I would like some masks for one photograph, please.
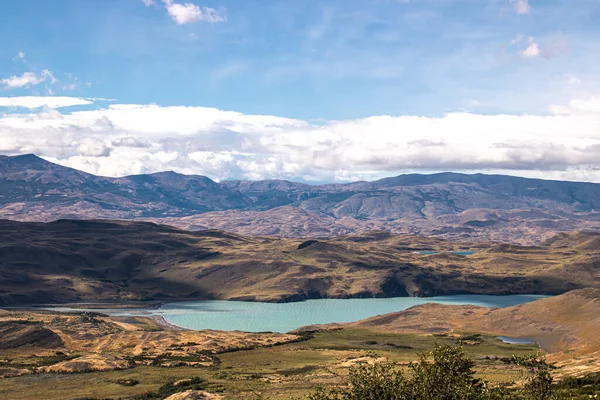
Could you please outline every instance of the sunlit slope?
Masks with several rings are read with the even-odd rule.
[[[600,249],[596,247],[598,234],[578,233],[567,235],[538,247],[526,247],[492,244],[472,245],[416,236],[397,236],[378,232],[329,240],[304,240],[245,237],[216,231],[190,232],[148,223],[103,221],[65,221],[46,224],[0,221],[0,304],[14,304],[102,300],[233,299],[269,301],[294,301],[321,297],[426,296],[450,294],[556,294],[579,288],[600,287]],[[451,253],[460,250],[474,250],[474,255],[462,256]],[[430,255],[418,254],[423,251],[436,252]]]

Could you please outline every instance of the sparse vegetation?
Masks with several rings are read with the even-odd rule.
[[[163,399],[175,393],[182,392],[188,390],[201,390],[206,388],[206,382],[203,378],[197,377],[175,381],[172,381],[161,386],[157,391],[151,392],[133,397],[132,400],[154,400]]]
[[[393,364],[362,365],[351,369],[348,388],[326,390],[319,388],[307,396],[305,400],[496,400],[520,398],[530,400],[554,400],[562,399],[552,384],[553,380],[549,372],[549,365],[541,358],[536,355],[524,357],[514,357],[515,363],[527,369],[529,375],[523,388],[509,390],[501,387],[490,387],[488,383],[475,377],[474,361],[466,355],[461,345],[449,346],[438,346],[432,352],[420,354],[418,362],[409,364],[409,374],[404,373]]]
[[[119,379],[115,381],[118,384],[124,386],[129,386],[129,387],[138,385],[139,383],[140,382],[134,379]]]
[[[205,390],[215,393],[223,392],[227,399],[243,400],[256,398],[255,394],[260,392],[263,399],[274,400],[290,400],[290,396],[304,397],[316,383],[329,387],[343,385],[352,365],[358,365],[362,359],[369,361],[378,359],[403,366],[416,359],[417,353],[429,351],[437,341],[450,346],[455,340],[451,337],[441,338],[427,335],[386,333],[362,329],[340,329],[333,331],[312,333],[302,342],[224,353],[214,356],[219,361],[210,367],[180,366],[169,368],[157,365],[145,365],[141,363],[132,368],[120,371],[92,372],[72,374],[38,374],[0,380],[0,399],[8,393],[16,400],[26,400],[42,397],[46,400],[59,400],[94,395],[95,399],[131,399],[151,393],[158,394],[160,387],[196,376],[206,380]],[[513,353],[524,356],[535,349],[530,346],[512,346],[503,344],[491,336],[482,334],[482,343],[476,346],[465,346],[466,353],[473,358],[477,377],[495,382],[514,382],[522,378],[515,364],[506,364],[498,360],[485,361],[485,356],[493,354],[508,358]],[[133,386],[122,385],[118,380],[140,382]],[[398,347],[392,347],[387,343],[395,343]],[[369,346],[364,342],[377,342]],[[183,343],[194,341],[186,339]]]
[[[561,392],[570,399],[584,400],[595,399],[600,399],[600,372],[590,374],[580,377],[564,377],[557,385]]]

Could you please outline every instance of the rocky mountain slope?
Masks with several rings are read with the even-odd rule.
[[[242,181],[215,182],[203,176],[188,176],[170,172],[115,178],[99,177],[50,163],[33,155],[0,158],[0,217],[24,221],[51,221],[62,218],[83,219],[145,219],[193,230],[216,229],[247,235],[271,235],[289,237],[328,237],[366,232],[372,230],[385,230],[395,233],[432,235],[450,239],[508,242],[524,244],[537,244],[558,232],[581,229],[600,230],[600,184],[538,180],[494,175],[469,175],[450,173],[427,175],[404,175],[372,182],[358,182],[345,184],[312,185],[276,180],[252,182]]]
[[[565,234],[541,246],[525,247],[489,243],[467,244],[417,236],[395,236],[385,232],[343,237],[329,240],[308,240],[247,237],[216,231],[193,232],[141,222],[87,221],[63,220],[51,223],[25,223],[0,220],[0,305],[110,300],[115,301],[180,299],[225,299],[273,301],[297,301],[312,298],[423,296],[458,294],[556,294],[579,288],[600,287],[600,234],[588,233]]]
[[[203,176],[189,176],[168,172],[119,178],[109,178],[96,176],[48,162],[33,155],[0,158],[0,204],[3,210],[3,214],[51,220],[53,214],[59,217],[70,216],[76,218],[101,217],[130,218],[153,216],[179,216],[218,210],[249,207],[252,202],[241,193],[229,190]]]

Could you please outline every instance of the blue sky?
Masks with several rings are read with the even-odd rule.
[[[445,112],[477,107],[483,112],[542,112],[549,102],[562,102],[565,97],[565,76],[595,79],[597,57],[600,46],[600,2],[592,0],[554,0],[532,1],[527,14],[518,14],[510,1],[480,0],[414,0],[410,2],[383,0],[275,1],[271,0],[211,1],[196,3],[217,10],[228,20],[220,23],[200,22],[178,25],[169,17],[160,1],[148,8],[139,0],[62,0],[51,2],[22,0],[3,3],[0,24],[1,37],[10,38],[0,49],[1,72],[20,75],[23,66],[13,62],[14,56],[23,50],[31,66],[52,71],[58,79],[66,79],[65,72],[93,85],[89,88],[83,85],[67,94],[112,98],[125,103],[208,106],[254,114],[268,114],[307,119],[342,119],[384,114],[438,115]],[[516,55],[522,47],[509,45],[519,34],[532,37],[551,54],[529,60]]]
[[[338,147],[351,139],[341,134],[317,149],[303,140],[318,130],[321,137],[333,134],[336,122],[356,123],[369,117],[428,118],[446,123],[448,114],[464,113],[477,117],[522,116],[553,117],[595,108],[600,88],[600,2],[596,0],[232,0],[60,0],[54,1],[23,0],[1,4],[0,34],[4,39],[0,53],[0,98],[14,98],[0,103],[5,122],[3,152],[10,154],[31,149],[50,159],[93,172],[113,175],[167,168],[210,175],[216,179],[236,177],[280,177],[304,180],[335,180],[384,176],[406,171],[450,169],[472,171],[497,170],[529,175],[595,180],[600,177],[586,156],[557,160],[542,149],[538,159],[499,160],[497,154],[479,163],[471,163],[468,156],[440,164],[415,160],[408,163],[377,161],[391,156],[377,153],[378,148],[398,145],[398,154],[416,155],[408,143],[441,140],[447,144],[470,143],[459,131],[434,132],[421,128],[396,134],[405,138],[397,142],[386,136],[359,157]],[[183,132],[164,132],[164,137],[127,123],[128,130],[114,121],[125,118],[123,109],[102,112],[112,106],[157,104],[165,119],[174,118],[173,107],[185,106],[198,127],[185,130],[182,148],[172,149],[160,141]],[[80,137],[56,122],[48,123],[62,132],[62,146],[23,142],[24,133],[12,121],[27,112],[49,119],[47,108],[51,108],[55,118],[82,120],[79,111],[98,111],[87,118],[108,119],[112,130],[101,135],[96,127]],[[208,107],[245,116],[259,115],[293,119],[296,135],[301,124],[302,140],[290,139],[284,150],[276,146],[292,133],[287,122],[278,137],[259,138],[261,150],[243,143],[254,140],[251,133],[234,131],[235,141],[228,127],[237,122],[218,123],[198,121],[195,115]],[[131,137],[156,150],[133,164],[114,170],[101,170],[102,157],[131,154],[122,149],[112,152],[114,142]],[[246,161],[232,169],[205,168],[187,156],[195,150],[215,156],[242,154]],[[288,154],[296,146],[308,146],[314,160],[323,151],[342,152],[338,161],[348,163],[341,169],[318,160],[309,165],[298,165],[301,158]],[[36,107],[14,97],[32,96],[50,105],[49,97],[85,99],[79,107]],[[539,131],[547,121],[523,132],[530,147],[547,141]],[[104,142],[107,151],[77,152],[69,149],[89,140]],[[256,169],[261,172],[244,174],[250,161],[266,166],[270,157],[278,165]],[[157,152],[177,152],[176,161],[156,162]],[[515,140],[512,136],[483,144],[492,154],[500,143]],[[596,121],[588,115],[581,132],[594,131]],[[596,145],[587,133],[576,149]],[[27,129],[33,138],[42,124]],[[143,118],[128,111],[127,121]],[[524,122],[506,129],[523,129]],[[560,139],[552,149],[567,145]]]

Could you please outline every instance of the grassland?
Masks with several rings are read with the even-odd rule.
[[[290,343],[279,346],[224,353],[217,355],[219,362],[209,367],[180,367],[138,366],[126,370],[69,374],[47,373],[0,379],[0,398],[15,400],[42,398],[49,400],[86,398],[95,399],[127,399],[157,391],[160,387],[171,382],[198,377],[206,380],[206,389],[211,392],[223,394],[227,399],[289,399],[291,395],[300,396],[306,393],[316,385],[333,385],[342,383],[350,367],[360,362],[391,361],[404,365],[416,359],[417,353],[430,350],[436,343],[453,343],[456,338],[449,336],[383,333],[364,329],[348,329],[316,333],[314,337],[300,343]],[[478,375],[495,383],[517,382],[522,378],[518,369],[501,360],[514,354],[526,354],[540,350],[535,346],[518,346],[505,344],[491,336],[478,336],[474,339],[466,334],[467,352],[476,359]],[[139,383],[133,386],[123,385],[126,381]]]

